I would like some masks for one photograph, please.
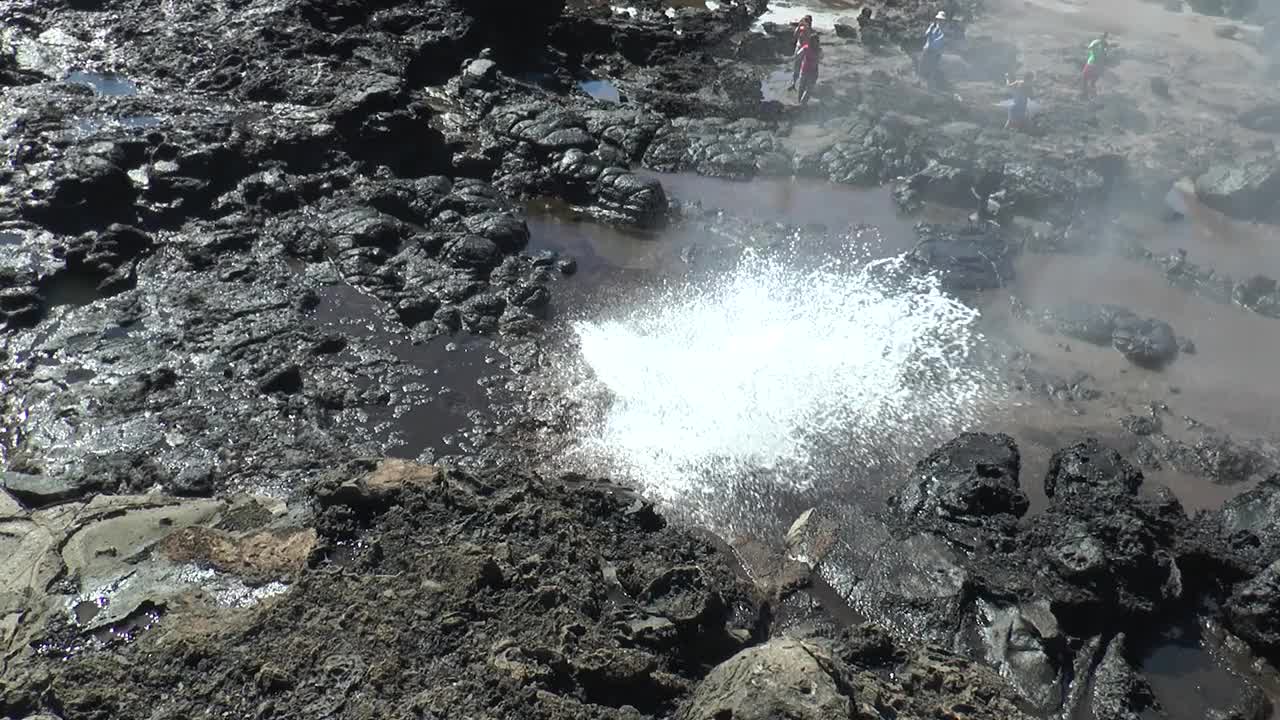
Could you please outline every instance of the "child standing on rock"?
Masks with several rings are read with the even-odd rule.
[[[821,56],[820,40],[818,33],[811,33],[806,43],[797,54],[799,62],[799,93],[798,100],[801,105],[806,104],[817,81]]]
[[[1088,53],[1085,65],[1082,72],[1082,95],[1087,100],[1092,99],[1096,94],[1096,85],[1103,69],[1103,63],[1110,48],[1108,32],[1104,32],[1100,37],[1092,41],[1087,47]]]
[[[1025,128],[1028,115],[1028,109],[1031,86],[1034,79],[1034,73],[1027,71],[1021,79],[1011,79],[1009,75],[1005,75],[1006,83],[1012,94],[1005,130],[1021,130]]]
[[[797,84],[801,74],[801,50],[808,42],[813,33],[813,29],[812,25],[813,21],[812,15],[806,15],[798,22],[794,32],[795,42],[795,54],[793,64],[793,75],[792,82],[788,89],[790,91],[796,90]]]

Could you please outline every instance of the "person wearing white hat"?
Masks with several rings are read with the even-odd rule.
[[[931,89],[934,85],[946,36],[943,25],[947,19],[945,11],[939,11],[935,17],[935,21],[928,26],[925,33],[925,40],[919,65],[920,73]]]

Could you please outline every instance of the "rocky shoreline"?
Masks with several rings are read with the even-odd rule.
[[[1187,419],[1187,433],[1167,421],[1176,392],[1103,388],[1003,339],[986,348],[1012,391],[1076,412],[1149,402],[1113,424],[1117,443],[1054,437],[1043,476],[1027,470],[1025,445],[1002,433],[963,433],[887,483],[888,503],[817,503],[781,537],[719,538],[673,522],[634,490],[556,468],[554,434],[568,412],[520,381],[555,360],[545,333],[579,261],[530,229],[529,203],[551,201],[579,217],[649,235],[691,225],[730,239],[715,251],[843,239],[841,228],[746,218],[673,193],[653,171],[738,179],[793,177],[856,186],[887,185],[904,213],[942,205],[967,214],[982,186],[1000,224],[920,222],[904,267],[938,273],[949,292],[1007,315],[1012,326],[1117,351],[1123,367],[1152,376],[1220,347],[1161,317],[1104,302],[1059,302],[1017,285],[1029,260],[1050,255],[1130,262],[1161,282],[1263,323],[1280,316],[1279,268],[1216,269],[1212,245],[1171,252],[1113,222],[1126,211],[1156,216],[1172,183],[1187,176],[1220,223],[1273,219],[1279,172],[1270,88],[1219,105],[1173,83],[1181,110],[1160,110],[1171,88],[1137,96],[1144,72],[1168,59],[1137,39],[1119,57],[1133,65],[1122,91],[1092,107],[1073,102],[1068,43],[1031,55],[989,33],[1001,14],[979,2],[951,4],[970,26],[944,67],[953,87],[938,95],[916,86],[904,51],[935,5],[875,5],[874,23],[836,22],[816,105],[801,111],[776,91],[789,30],[766,22],[764,0],[695,4],[644,0],[625,13],[589,2],[468,0],[120,2],[14,0],[0,17],[0,305],[0,718],[306,717],[803,718],[1270,718],[1280,674],[1280,455],[1268,437]],[[1212,662],[1230,700],[1165,695],[1149,659],[1184,632]],[[1059,107],[1027,136],[1000,131],[997,81],[1004,71],[1054,59],[1039,96]],[[1194,4],[1194,11],[1238,15],[1236,30],[1211,39],[1247,48],[1255,76],[1276,67],[1267,8]],[[1191,513],[1171,490],[1143,477],[1166,468],[1240,491],[1220,507]],[[525,398],[503,416],[472,423],[478,400],[442,396],[438,376]],[[1202,104],[1225,129],[1205,137]]]

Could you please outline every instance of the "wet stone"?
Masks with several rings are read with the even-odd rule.
[[[1132,496],[1136,494],[1143,481],[1142,473],[1134,467],[1115,450],[1104,445],[1094,437],[1085,441],[1057,451],[1051,457],[1049,469],[1044,482],[1045,495],[1052,498],[1059,494],[1110,495]]]
[[[999,288],[1012,281],[1014,276],[1013,253],[1003,237],[990,227],[941,225],[921,223],[916,226],[919,242],[909,257],[913,263],[938,273],[947,289],[954,291],[969,291]]]
[[[1280,559],[1270,565],[1255,577],[1237,586],[1227,602],[1227,618],[1233,630],[1259,652],[1273,659],[1280,658]]]
[[[83,495],[90,489],[77,484],[73,479],[62,476],[34,475],[10,471],[0,472],[0,486],[11,495],[29,507],[41,507],[74,499]]]
[[[1153,369],[1162,367],[1175,358],[1179,351],[1179,341],[1172,328],[1165,322],[1153,319],[1124,318],[1118,322],[1112,337],[1112,344],[1119,352],[1136,365]]]
[[[977,523],[986,517],[1002,515],[1018,518],[1027,511],[1030,503],[1019,485],[1020,455],[1011,437],[1001,434],[965,433],[941,446],[917,465],[907,485],[890,503],[901,512],[911,516],[930,515],[961,523]]]
[[[500,260],[501,254],[499,247],[490,239],[476,235],[469,235],[460,239],[450,246],[447,251],[447,256],[451,264],[455,267],[466,269],[489,270],[496,266]]]
[[[689,706],[680,716],[682,720],[768,720],[783,717],[799,720],[824,720],[828,718],[849,717],[854,706],[853,699],[844,694],[837,677],[833,675],[830,654],[817,646],[794,640],[781,639],[743,651],[714,669],[698,687]]]

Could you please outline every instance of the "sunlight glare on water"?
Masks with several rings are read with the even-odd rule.
[[[815,269],[748,254],[737,266],[707,283],[658,291],[654,297],[609,319],[581,321],[574,326],[587,376],[583,395],[596,391],[606,399],[582,431],[578,450],[619,478],[637,485],[653,498],[680,505],[709,506],[731,501],[723,496],[745,475],[785,465],[789,471],[771,474],[771,483],[786,483],[799,492],[825,472],[815,470],[825,449],[836,443],[845,463],[925,442],[937,432],[967,422],[990,385],[965,359],[980,337],[974,326],[978,313],[942,293],[934,279],[901,273],[898,259],[862,264],[831,262]]]

